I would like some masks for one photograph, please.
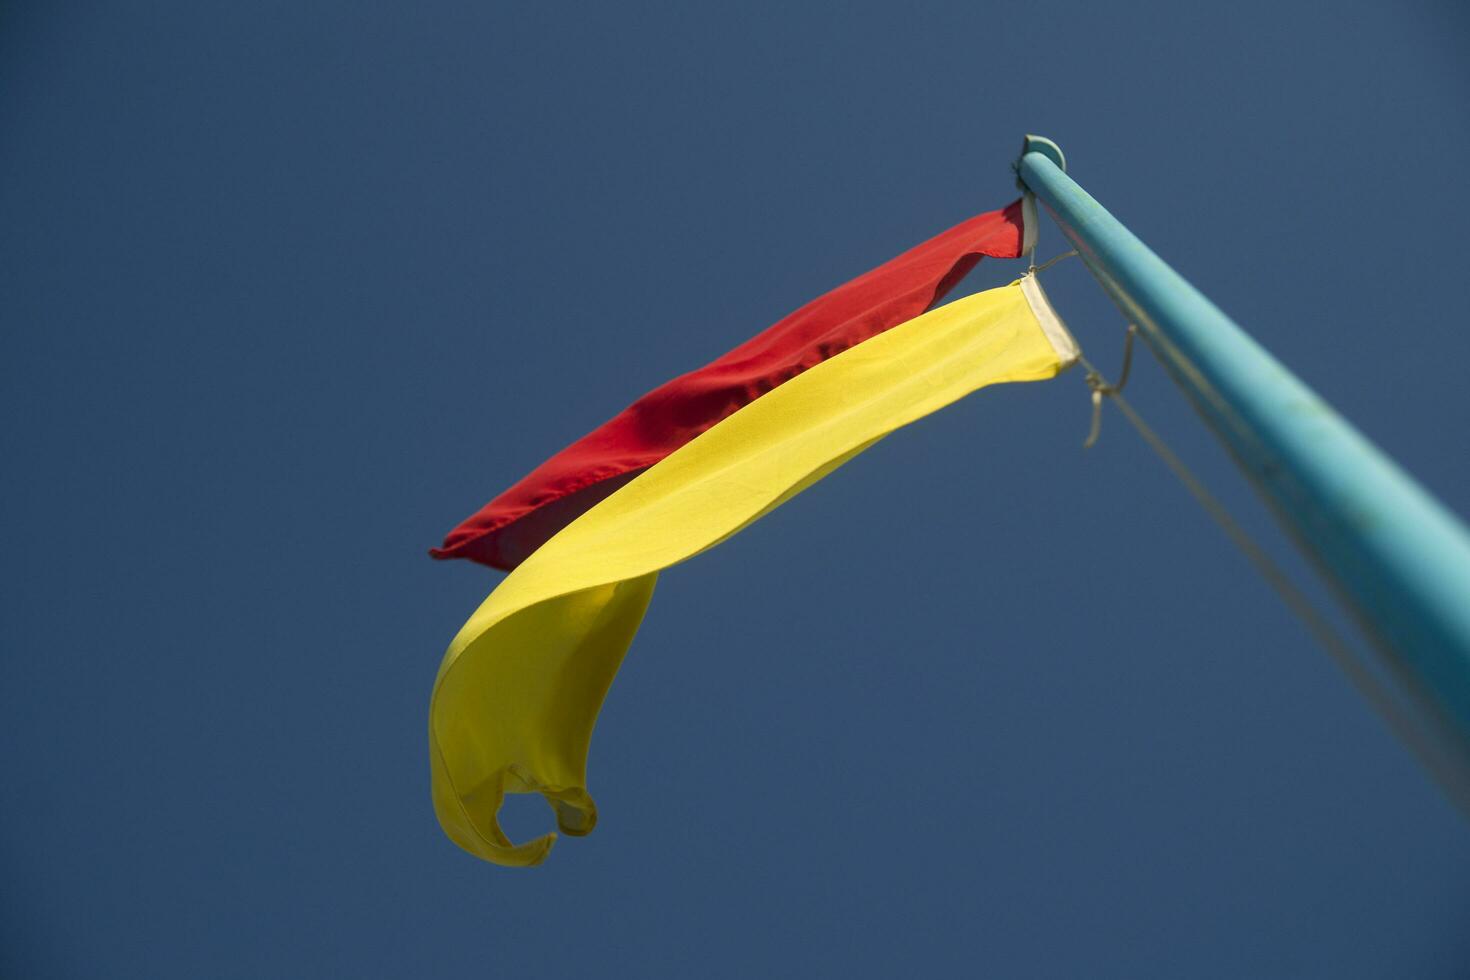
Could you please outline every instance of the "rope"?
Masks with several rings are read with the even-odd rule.
[[[1091,449],[1096,443],[1100,434],[1103,396],[1119,396],[1126,386],[1131,370],[1134,341],[1137,333],[1135,325],[1130,323],[1127,328],[1123,361],[1118,382],[1114,384],[1107,383],[1100,373],[1078,354],[1080,359],[1087,369],[1084,379],[1091,390],[1092,414],[1089,433],[1083,444],[1083,449]]]
[[[1039,266],[1034,264],[1035,250],[1034,246],[1030,254],[1032,263],[1028,271],[1028,275],[1033,275],[1049,268],[1059,262],[1067,258],[1074,257],[1080,254],[1074,249],[1056,256]]]
[[[1337,628],[1323,616],[1283,570],[1251,536],[1121,394],[1128,376],[1136,327],[1129,325],[1120,382],[1111,385],[1083,355],[1078,358],[1087,372],[1084,379],[1091,390],[1094,414],[1085,449],[1097,443],[1103,397],[1110,399],[1143,439],[1296,617],[1303,623],[1359,693],[1370,703],[1397,736],[1404,741],[1437,780],[1454,803],[1470,816],[1470,774],[1462,761],[1414,717],[1362,663],[1358,653]],[[1425,715],[1433,717],[1433,708],[1425,705]]]
[[[1037,250],[1039,246],[1039,229],[1036,229],[1036,238],[1033,238],[1031,248],[1027,254],[1029,265],[1027,275],[1034,275],[1067,258],[1077,256],[1079,252],[1072,250],[1061,254],[1038,266],[1035,261]],[[1026,195],[1028,209],[1034,214],[1034,198],[1028,191]]]

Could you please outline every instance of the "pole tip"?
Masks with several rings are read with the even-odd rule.
[[[1065,172],[1067,168],[1064,154],[1058,145],[1048,138],[1028,133],[1024,138],[1021,156],[1033,152],[1039,153],[1054,162],[1061,171]]]

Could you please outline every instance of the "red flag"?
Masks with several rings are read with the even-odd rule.
[[[813,301],[711,363],[668,382],[638,399],[621,413],[555,455],[450,532],[441,548],[430,551],[435,558],[467,558],[496,568],[511,569],[570,522],[642,471],[758,397],[820,362],[920,314],[944,296],[984,256],[1015,258],[1022,254],[1024,232],[1020,201],[1006,208],[973,217]]]

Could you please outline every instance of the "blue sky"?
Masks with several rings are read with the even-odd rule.
[[[1470,22],[1450,4],[865,4],[45,3],[14,0],[0,9],[0,459],[1,757],[8,785],[0,816],[0,974],[33,977],[930,975],[1460,977],[1470,968],[1470,830],[1252,571],[1115,415],[1086,454],[1087,392],[1077,372],[1047,384],[988,390],[902,432],[742,536],[666,575],[600,720],[589,771],[602,823],[530,872],[482,865],[443,838],[429,806],[425,729],[429,686],[445,644],[500,576],[423,554],[451,526],[547,455],[667,377],[704,362],[812,297],[963,217],[1013,200],[1010,166],[1025,131],[1056,138],[1080,183],[1461,513],[1470,512],[1463,385],[1470,279],[1459,272],[1470,191],[1456,169],[1470,151]],[[1156,364],[1139,361],[1130,392],[1137,406],[1293,569],[1302,571],[1243,482]],[[1075,261],[1046,273],[1052,298],[1093,360],[1115,363],[1122,324]],[[520,799],[505,820],[523,838],[549,825],[543,805]],[[961,291],[1007,282],[1020,266],[986,261]],[[1042,256],[1064,248],[1048,225]]]

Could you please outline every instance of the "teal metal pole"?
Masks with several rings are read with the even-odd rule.
[[[1390,669],[1432,718],[1425,720],[1465,773],[1470,771],[1470,535],[1465,525],[1067,176],[1064,156],[1052,141],[1028,135],[1016,170],[1021,182],[1044,205],[1099,282],[1164,363],[1168,371],[1387,660]]]

